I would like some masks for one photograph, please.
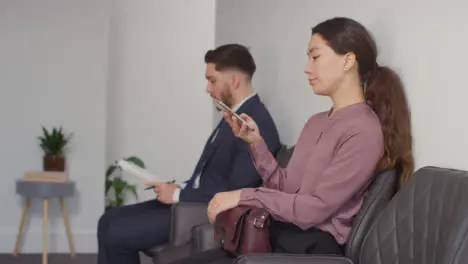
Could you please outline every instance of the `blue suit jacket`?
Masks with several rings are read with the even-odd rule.
[[[250,187],[258,187],[262,182],[261,178],[253,164],[248,148],[248,144],[234,135],[230,126],[222,119],[218,126],[220,130],[212,143],[213,133],[208,139],[204,149],[192,176],[187,182],[186,187],[180,191],[179,202],[208,202],[216,193]],[[249,99],[238,109],[237,114],[245,113],[254,119],[258,126],[261,134],[273,155],[280,149],[280,142],[278,132],[275,124],[268,111],[257,95]],[[200,178],[200,183],[197,189],[193,188],[193,184],[196,176],[200,171],[202,172]]]

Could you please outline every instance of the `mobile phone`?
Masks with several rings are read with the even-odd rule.
[[[251,126],[243,119],[236,113],[234,111],[221,101],[220,100],[214,99],[214,100],[218,106],[219,106],[225,110],[229,111],[231,113],[240,121],[246,125],[249,129],[253,131],[255,129]]]

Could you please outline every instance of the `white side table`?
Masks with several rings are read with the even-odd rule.
[[[75,257],[75,250],[71,231],[69,218],[64,198],[74,195],[75,185],[74,181],[60,182],[40,182],[21,180],[17,180],[16,185],[16,193],[26,198],[25,199],[18,232],[13,255],[17,256],[19,252],[19,248],[21,243],[21,239],[27,214],[28,214],[31,198],[38,198],[43,200],[43,254],[42,263],[47,264],[48,260],[47,256],[48,252],[48,201],[52,198],[58,198],[60,202],[62,215],[65,225],[69,248],[71,256]]]

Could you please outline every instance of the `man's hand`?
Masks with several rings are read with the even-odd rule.
[[[217,193],[212,199],[209,203],[208,208],[208,216],[210,223],[214,223],[215,220],[217,215],[222,212],[233,208],[237,206],[240,200],[240,198],[241,190],[238,190],[234,191]]]
[[[147,183],[146,185],[154,186],[154,191],[157,195],[157,199],[161,202],[165,204],[173,204],[174,201],[173,198],[174,193],[177,188],[180,188],[180,185],[171,183],[159,182],[155,182],[151,183]]]

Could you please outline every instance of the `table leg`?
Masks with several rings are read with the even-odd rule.
[[[69,218],[65,202],[63,198],[60,198],[60,200],[62,215],[64,222],[66,230],[69,247],[69,250],[72,257],[76,256],[75,255],[75,249],[74,245],[71,231]]]
[[[44,199],[43,202],[43,249],[42,262],[43,264],[47,264],[48,260],[47,254],[48,242],[48,199]]]
[[[25,204],[23,205],[23,209],[22,213],[19,227],[15,245],[14,252],[14,256],[17,256],[19,252],[19,248],[21,243],[21,239],[23,232],[25,222],[27,214],[28,214],[30,203],[30,198],[28,197],[26,197]]]

